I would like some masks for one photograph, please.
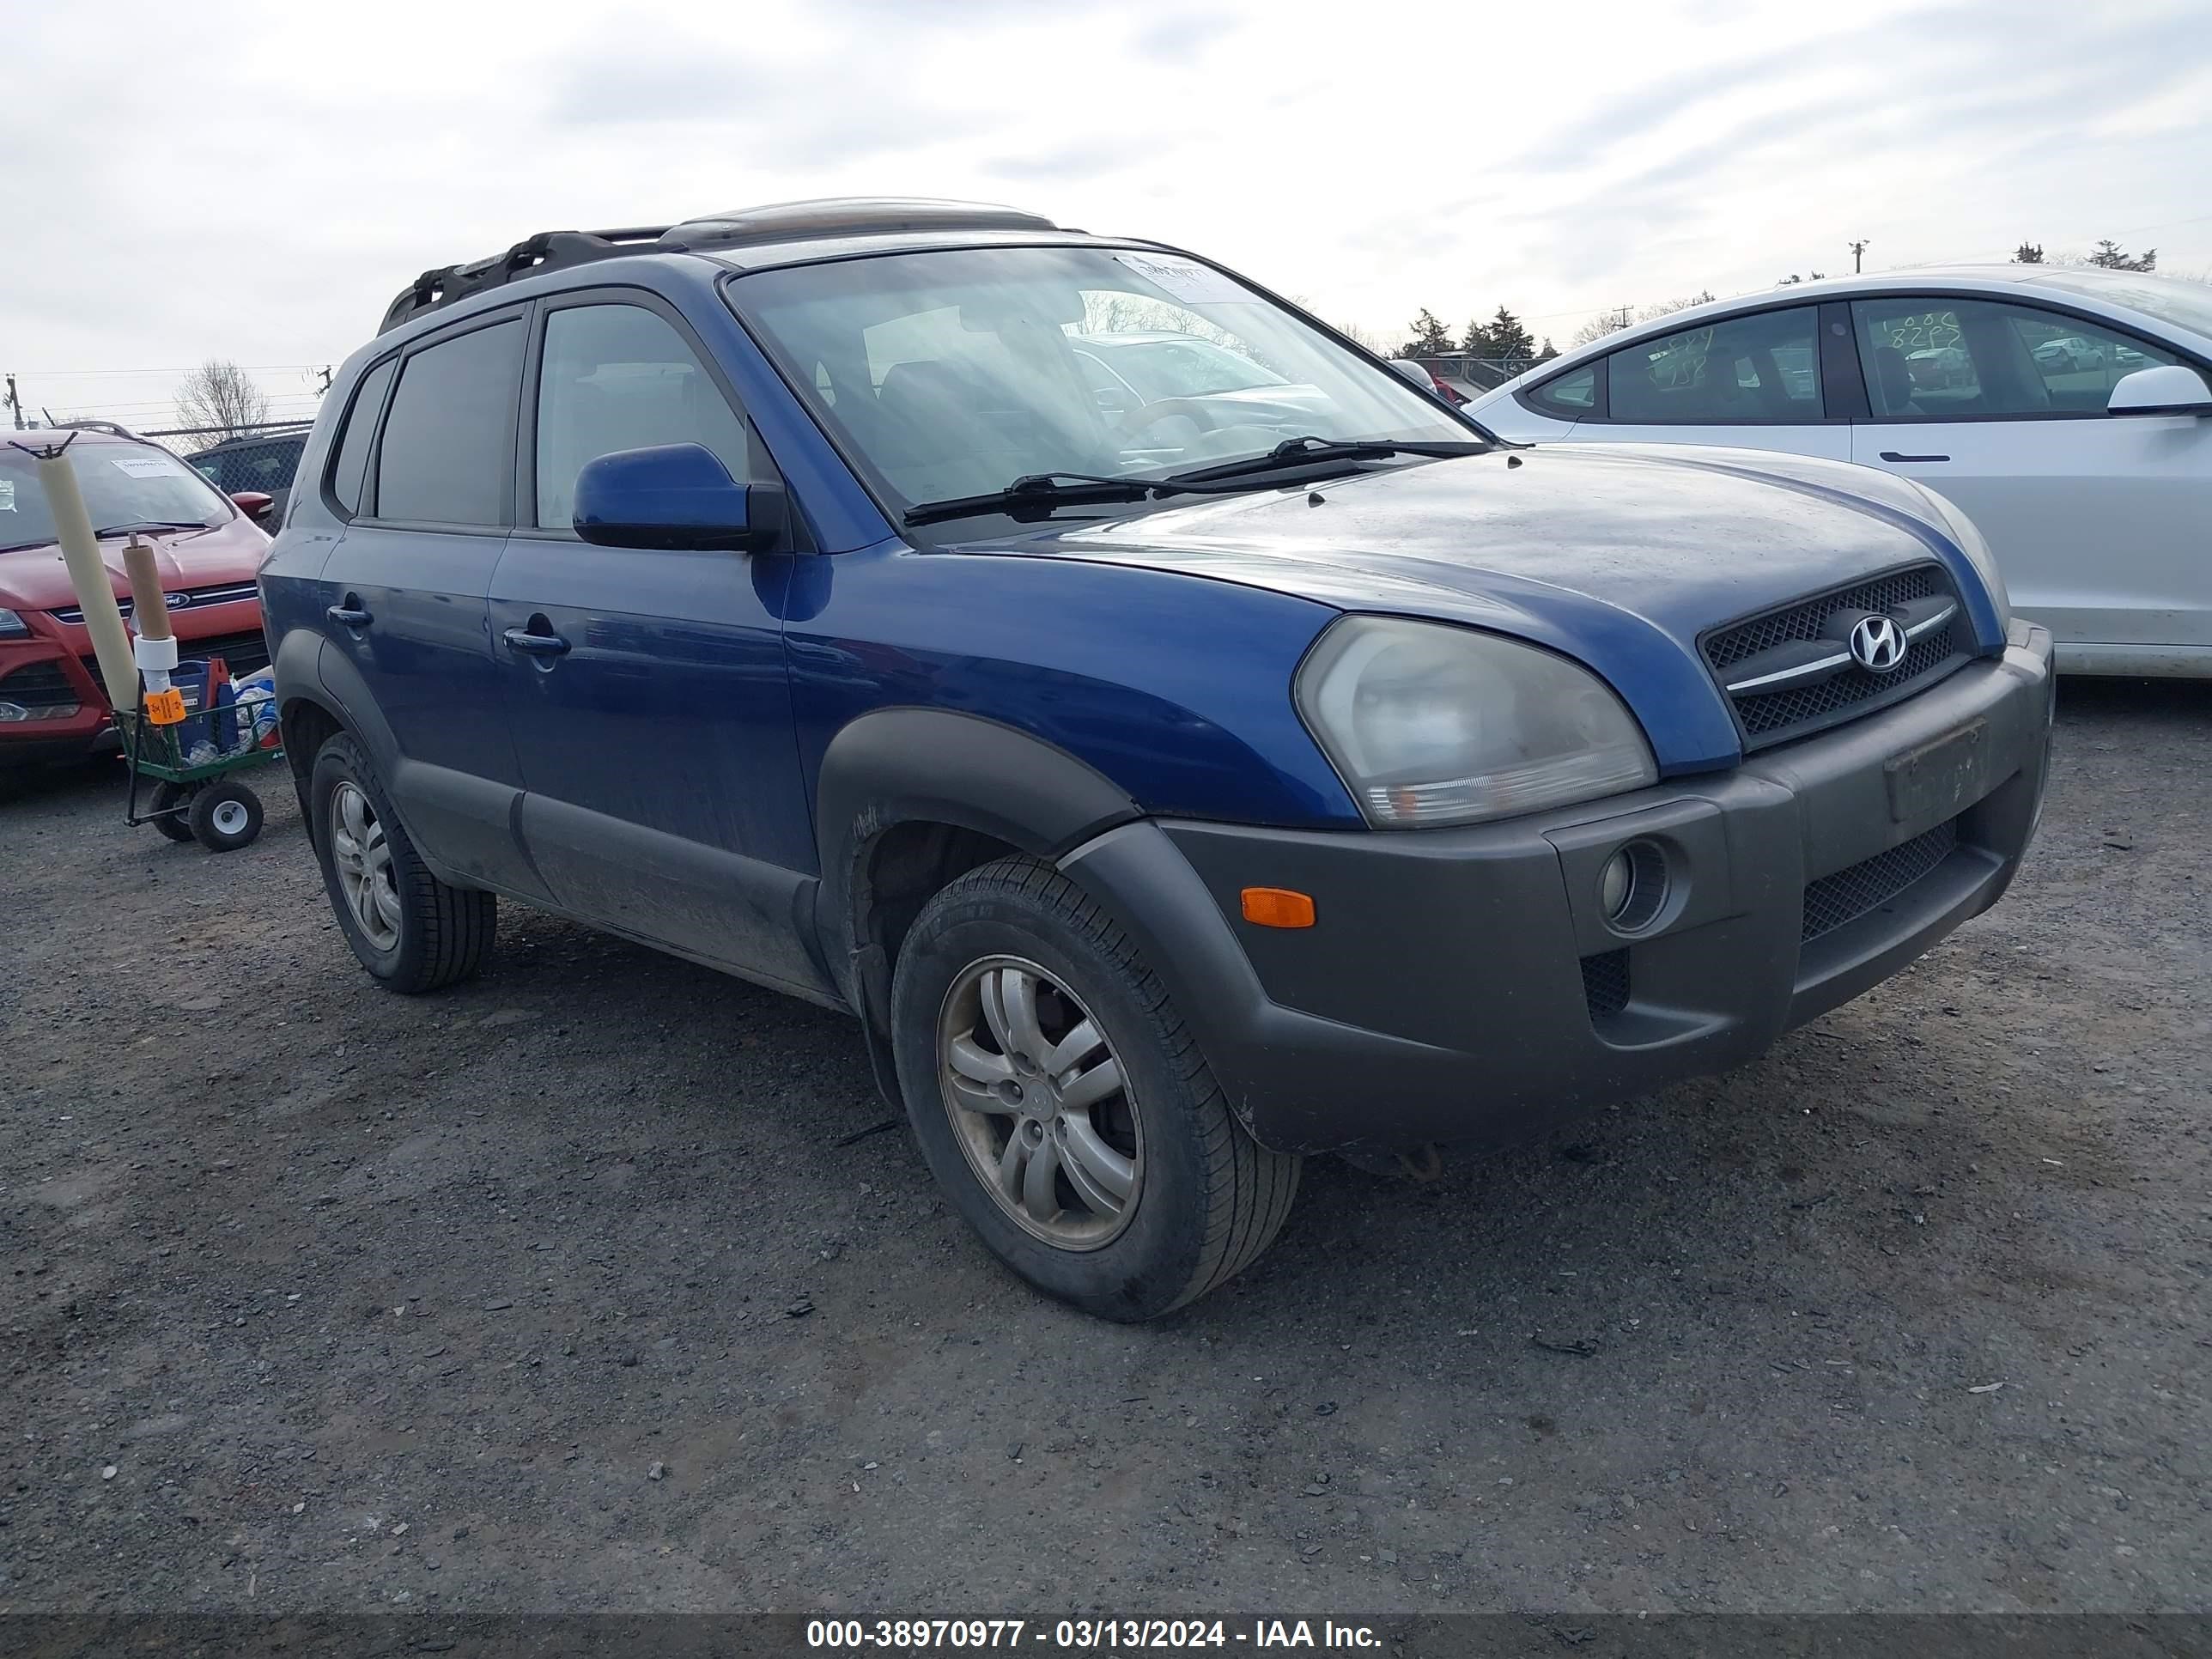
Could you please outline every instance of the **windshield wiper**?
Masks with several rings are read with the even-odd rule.
[[[95,539],[102,539],[132,532],[149,530],[190,530],[206,531],[217,527],[199,520],[139,520],[95,530]]]
[[[1180,486],[1316,464],[1389,459],[1403,454],[1442,459],[1480,453],[1492,447],[1478,441],[1335,441],[1309,435],[1284,440],[1266,453],[1170,475],[1170,482]]]
[[[1231,493],[1249,486],[1231,482],[1287,470],[1410,455],[1443,459],[1480,453],[1492,447],[1479,441],[1330,441],[1310,435],[1285,440],[1266,453],[1162,477],[1112,476],[1059,471],[1024,475],[1001,489],[978,495],[918,504],[906,511],[902,520],[911,526],[967,516],[1032,509],[1042,514],[1064,506],[1133,502],[1175,494]]]
[[[1063,506],[1133,502],[1147,499],[1158,490],[1176,488],[1169,480],[1051,471],[1019,477],[1001,489],[976,495],[916,504],[903,514],[903,522],[912,526],[963,517],[1033,507],[1042,513]]]

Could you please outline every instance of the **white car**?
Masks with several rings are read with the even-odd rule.
[[[1916,480],[1961,507],[1996,551],[2016,611],[2052,629],[2063,671],[2212,678],[2212,285],[2145,274],[2034,265],[1932,269],[1822,281],[1678,312],[1562,355],[1475,400],[1465,412],[1499,435],[1513,441],[1695,444],[1782,451],[1858,462]]]

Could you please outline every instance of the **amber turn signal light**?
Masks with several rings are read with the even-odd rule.
[[[1242,889],[1242,910],[1244,919],[1257,925],[1282,928],[1304,928],[1315,926],[1316,914],[1314,901],[1309,895],[1279,888],[1255,886]]]

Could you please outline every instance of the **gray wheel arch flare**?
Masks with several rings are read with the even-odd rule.
[[[883,836],[905,823],[936,823],[969,830],[1049,860],[1106,830],[1143,816],[1134,799],[1087,763],[1033,735],[981,716],[926,708],[880,708],[854,719],[836,734],[823,754],[816,784],[816,831],[822,875],[815,915],[832,976],[874,1035],[883,1030],[889,1006],[889,960],[866,924],[874,900],[865,872]]]

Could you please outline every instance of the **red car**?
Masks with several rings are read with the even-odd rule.
[[[133,528],[155,547],[179,649],[185,657],[222,656],[236,676],[267,664],[256,574],[270,540],[255,520],[269,511],[269,496],[246,493],[227,498],[184,461],[149,441],[90,429],[78,431],[68,451],[125,617],[131,611],[120,552]],[[40,761],[83,757],[112,741],[111,710],[31,455],[5,441],[50,444],[64,434],[0,432],[0,773]]]

